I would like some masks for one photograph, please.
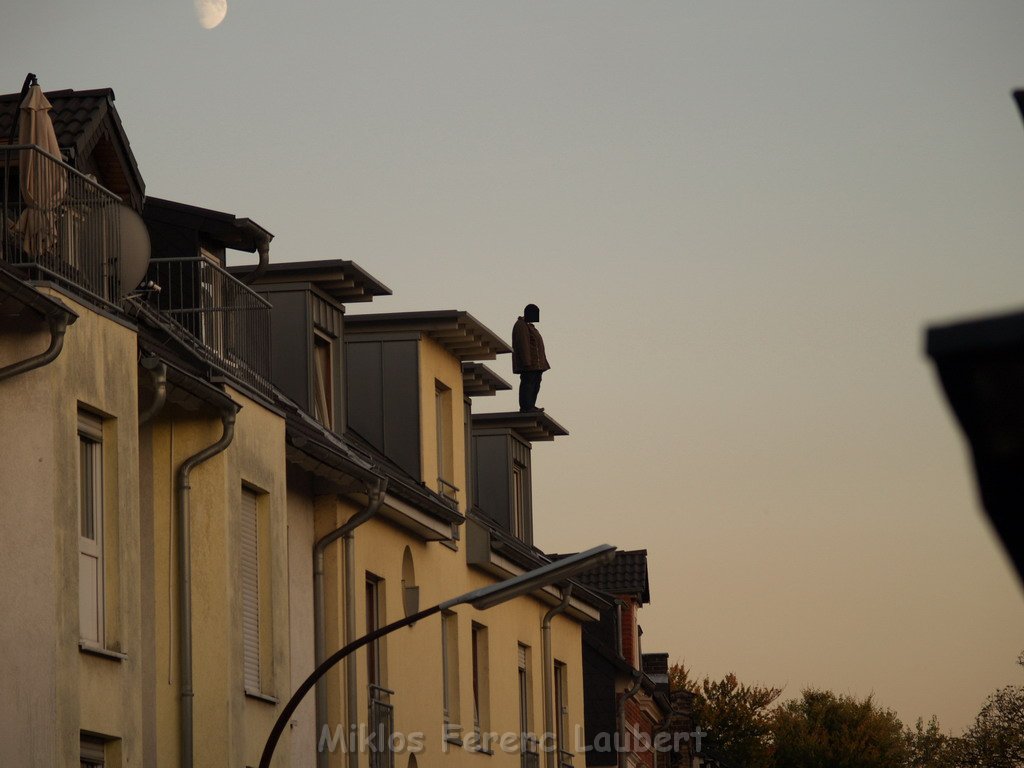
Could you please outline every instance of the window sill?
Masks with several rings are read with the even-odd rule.
[[[108,649],[80,640],[78,644],[80,652],[120,662],[128,658],[127,654],[121,652]]]
[[[258,692],[255,692],[245,688],[244,692],[245,696],[251,698],[273,705],[277,705],[279,701],[276,697]]]
[[[463,747],[464,743],[462,739],[454,735],[444,736],[445,743],[456,746]]]

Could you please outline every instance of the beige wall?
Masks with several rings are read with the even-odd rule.
[[[420,433],[422,438],[421,463],[422,476],[430,489],[438,491],[438,447],[436,429],[436,418],[435,381],[439,381],[451,390],[451,412],[449,424],[452,436],[453,450],[453,483],[460,490],[458,495],[460,511],[465,512],[467,508],[465,461],[465,438],[463,426],[463,392],[461,366],[460,362],[435,341],[424,336],[419,343],[420,407]]]
[[[0,765],[77,765],[80,731],[87,730],[118,740],[110,749],[110,757],[141,765],[141,603],[139,587],[139,536],[136,343],[134,330],[97,313],[59,293],[60,299],[78,312],[79,320],[69,327],[60,357],[46,366],[0,383],[0,433],[7,437],[0,446],[0,523],[4,531],[0,569],[4,615],[10,618],[0,628],[0,674],[6,695],[0,698]],[[127,655],[122,659],[93,656],[79,651],[79,529],[77,413],[80,405],[104,415],[106,647]],[[7,328],[0,338],[0,365],[43,350],[49,338],[45,332],[26,336],[23,329]]]
[[[288,556],[283,418],[236,391],[228,392],[242,407],[237,416],[233,441],[224,452],[199,465],[191,475],[193,661],[195,766],[254,765],[280,706],[246,694],[243,685],[239,510],[243,483],[259,491],[259,513],[266,516],[269,542],[261,542],[261,593],[269,588],[268,615],[261,610],[261,623],[269,623],[261,672],[262,694],[284,701],[290,691],[287,564]],[[158,765],[174,766],[179,760],[180,698],[177,543],[173,487],[180,462],[218,439],[223,431],[219,417],[212,413],[188,416],[170,410],[161,413],[152,428],[153,517],[154,611],[157,680],[155,710]]]

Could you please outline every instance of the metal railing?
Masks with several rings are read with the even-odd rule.
[[[394,768],[395,762],[393,748],[394,722],[394,708],[390,701],[390,697],[395,692],[376,685],[369,685],[369,733],[373,736],[369,752],[369,762],[370,768]]]
[[[458,505],[458,498],[459,488],[443,478],[438,476],[438,485],[441,496],[451,503],[453,507],[457,509]]]
[[[540,756],[538,751],[524,746],[520,754],[520,760],[521,768],[539,768],[540,764]]]
[[[151,292],[149,302],[164,316],[171,319],[195,341],[199,350],[217,367],[259,391],[266,393],[270,391],[270,346],[271,304],[231,275],[218,263],[202,257],[155,259],[150,262],[147,279],[159,286],[159,290]]]
[[[33,278],[51,280],[107,304],[114,304],[120,296],[120,239],[118,206],[122,204],[120,198],[57,158],[34,145],[11,145],[0,147],[0,175],[2,182],[2,209],[0,213],[0,259],[8,263],[26,267]]]

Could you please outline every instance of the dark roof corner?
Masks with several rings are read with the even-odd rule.
[[[499,391],[512,390],[512,385],[506,381],[484,364],[476,362],[463,362],[462,367],[464,395],[469,397],[486,396],[493,396]]]
[[[461,361],[487,360],[494,359],[497,355],[511,353],[511,347],[493,332],[466,311],[454,310],[349,315],[346,320],[346,333],[422,333],[441,345]]]
[[[569,434],[566,429],[543,411],[518,412],[472,413],[472,424],[474,431],[488,429],[510,429],[526,442],[549,441]]]
[[[576,578],[588,586],[616,596],[629,595],[637,597],[641,603],[650,603],[650,593],[646,550],[633,550],[631,551],[617,551],[612,562],[582,573]]]

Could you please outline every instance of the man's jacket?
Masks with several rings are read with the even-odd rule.
[[[534,371],[545,371],[550,369],[545,353],[543,340],[540,333],[533,324],[525,321],[523,317],[519,317],[514,326],[512,334],[513,360],[513,373],[520,373]]]

